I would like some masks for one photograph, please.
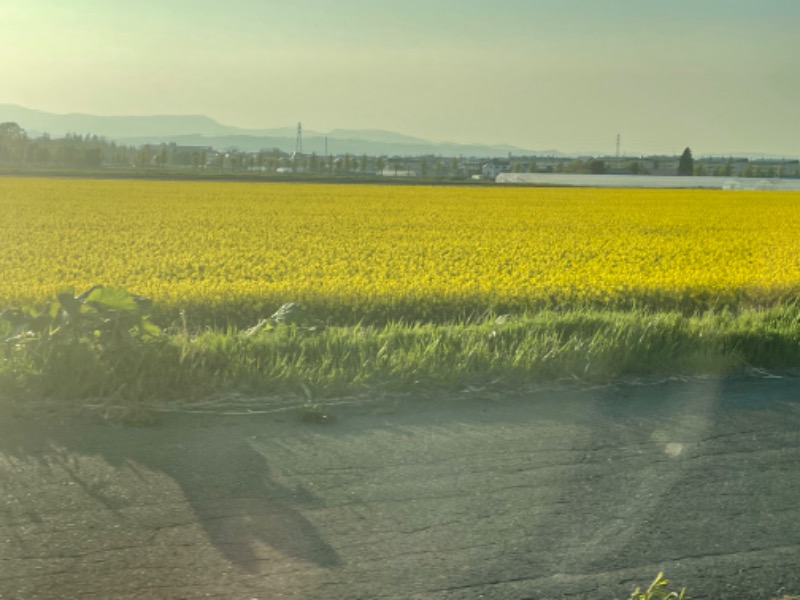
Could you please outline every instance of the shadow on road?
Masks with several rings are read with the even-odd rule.
[[[66,477],[90,499],[109,511],[118,512],[131,507],[132,503],[160,505],[159,488],[151,485],[153,472],[170,477],[180,489],[210,541],[227,560],[241,568],[253,572],[258,569],[257,543],[264,544],[284,555],[326,568],[338,566],[340,559],[336,552],[322,537],[315,526],[294,507],[314,504],[316,498],[305,489],[288,489],[273,479],[267,460],[244,439],[230,435],[214,436],[217,429],[201,426],[170,428],[131,428],[77,419],[49,419],[37,421],[10,419],[0,414],[0,461],[18,464],[33,460],[40,469],[45,468],[53,479]],[[126,469],[140,478],[143,494],[135,499],[120,497],[114,481],[109,479],[106,469],[98,469],[81,459],[94,456],[117,470]],[[37,490],[6,489],[6,493],[15,493],[22,497]],[[37,516],[31,512],[29,519],[35,523]]]

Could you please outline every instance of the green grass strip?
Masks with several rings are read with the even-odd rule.
[[[771,370],[792,369],[800,366],[800,308],[789,305],[760,310],[710,312],[693,316],[670,312],[580,310],[563,312],[550,311],[451,324],[393,323],[381,326],[328,327],[320,330],[292,325],[271,326],[255,333],[237,329],[169,332],[150,340],[129,340],[117,346],[100,348],[90,340],[79,340],[57,347],[47,347],[47,343],[6,345],[0,371],[0,395],[15,397],[55,398],[67,401],[103,398],[136,402],[155,402],[179,398],[204,398],[224,390],[258,394],[297,394],[308,388],[321,397],[360,392],[366,389],[405,390],[417,387],[452,389],[491,383],[521,385],[570,378],[588,382],[607,382],[622,377],[727,374],[751,367]]]

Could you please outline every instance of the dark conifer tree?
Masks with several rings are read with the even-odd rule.
[[[688,146],[683,152],[680,158],[678,167],[677,174],[680,175],[690,176],[694,174],[694,160],[691,151]]]

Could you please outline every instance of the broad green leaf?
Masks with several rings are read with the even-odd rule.
[[[95,287],[87,296],[85,302],[104,308],[127,311],[137,311],[138,307],[136,301],[132,295],[123,288],[115,287]]]

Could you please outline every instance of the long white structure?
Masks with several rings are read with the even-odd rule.
[[[495,181],[501,184],[520,184],[548,186],[631,188],[693,188],[739,190],[785,190],[800,191],[800,179],[788,179],[776,178],[768,179],[707,176],[665,176],[572,174],[554,173],[499,173]]]

